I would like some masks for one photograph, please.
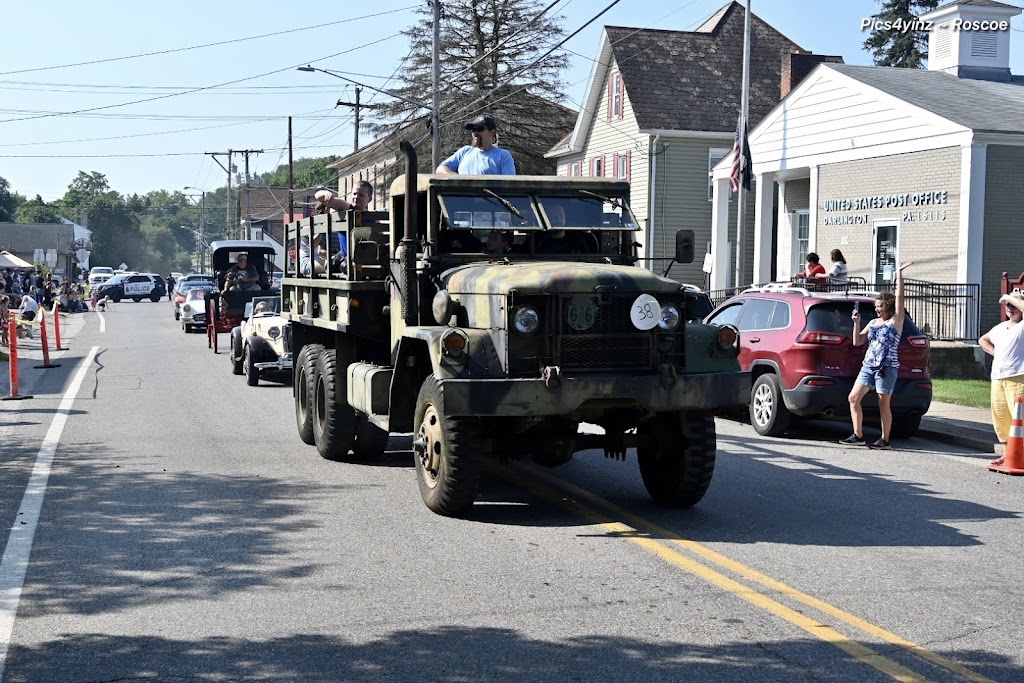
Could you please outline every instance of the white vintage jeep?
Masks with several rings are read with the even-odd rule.
[[[230,354],[233,374],[245,375],[249,386],[257,386],[262,372],[279,374],[279,379],[291,378],[292,362],[289,322],[281,316],[281,300],[279,296],[269,297],[258,297],[246,303],[242,324],[232,328]]]

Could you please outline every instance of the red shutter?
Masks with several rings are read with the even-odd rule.
[[[614,75],[609,73],[607,80],[607,120],[611,120],[613,116],[613,99]]]
[[[619,156],[616,152],[613,156],[613,172],[610,176],[614,178],[618,178],[618,170],[619,166],[618,159],[619,161]]]
[[[622,119],[624,115],[624,82],[620,72],[618,80],[618,85],[619,107],[617,114],[617,119]]]
[[[627,182],[631,182],[631,151],[627,151],[626,158],[626,178]]]
[[[586,174],[590,177],[593,177],[594,173],[594,160],[595,159],[591,158],[588,161],[588,174]]]

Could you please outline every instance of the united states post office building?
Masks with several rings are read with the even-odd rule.
[[[1024,77],[1011,75],[1009,67],[1010,31],[955,31],[942,25],[952,20],[1008,20],[1022,9],[987,0],[966,0],[938,8],[923,17],[931,20],[928,69],[904,69],[827,63],[817,66],[750,134],[754,179],[753,262],[747,272],[754,282],[783,281],[802,268],[806,252],[817,251],[827,268],[831,249],[840,248],[848,262],[850,274],[872,283],[890,281],[899,261],[915,261],[907,277],[937,283],[981,283],[981,331],[999,321],[999,278],[1004,271],[1016,276],[1024,269]],[[724,219],[712,226],[712,289],[732,286],[731,248]],[[729,201],[728,158],[713,171],[713,203]]]

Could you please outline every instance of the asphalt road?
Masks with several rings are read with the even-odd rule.
[[[914,438],[898,451],[878,452],[835,445],[846,426],[813,424],[800,438],[758,438],[749,425],[719,420],[719,461],[710,492],[693,510],[660,510],[648,501],[631,451],[624,463],[591,451],[552,471],[524,463],[492,466],[469,519],[448,519],[431,514],[420,501],[407,437],[393,437],[385,461],[371,466],[323,461],[296,436],[289,386],[264,382],[252,389],[231,373],[226,355],[213,355],[201,334],[182,334],[166,303],[122,302],[103,316],[83,315],[59,367],[32,385],[32,401],[0,403],[0,540],[7,548],[0,569],[0,646],[6,645],[3,682],[193,681],[644,681],[1024,681],[1024,555],[1021,551],[1024,480],[986,472],[987,457]],[[18,559],[27,559],[21,586]]]

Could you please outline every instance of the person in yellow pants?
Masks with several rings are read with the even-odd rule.
[[[979,345],[989,354],[993,356],[991,375],[991,408],[993,424],[999,443],[1006,444],[1010,430],[1016,398],[1024,395],[1024,304],[1024,295],[1019,290],[1001,297],[999,301],[1005,306],[1007,320],[998,324],[979,339]],[[994,465],[1003,465],[1003,457],[993,460]]]

